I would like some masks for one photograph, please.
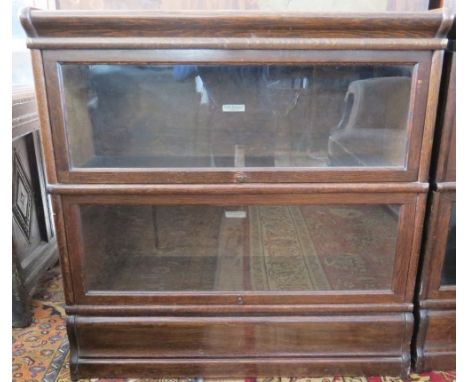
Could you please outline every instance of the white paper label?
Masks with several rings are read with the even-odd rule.
[[[245,112],[245,105],[243,104],[223,104],[222,107],[223,112]]]
[[[225,217],[228,218],[246,218],[246,211],[225,211]]]

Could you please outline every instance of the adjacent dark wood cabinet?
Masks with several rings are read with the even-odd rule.
[[[423,263],[418,298],[417,318],[419,323],[416,329],[415,354],[415,368],[419,370],[440,369],[454,369],[456,365],[455,351],[456,347],[456,170],[455,166],[456,146],[456,54],[453,49],[455,45],[451,44],[446,54],[443,81],[434,155],[433,184],[434,189],[431,193],[430,211],[427,218],[427,231],[425,236]]]
[[[270,10],[162,11],[42,11],[31,9],[24,12],[21,19],[32,51],[50,193],[53,197],[64,279],[73,377],[236,376],[359,374],[407,375],[410,368],[410,345],[413,332],[413,301],[428,187],[430,161],[446,35],[454,19],[447,12],[327,13]]]
[[[58,254],[49,200],[46,192],[40,144],[38,132],[39,124],[35,103],[34,92],[33,88],[17,87],[13,89],[12,112],[12,143],[13,149],[12,168],[13,172],[12,197],[12,250],[13,312],[13,327],[24,327],[31,323],[30,298],[40,278],[51,265],[58,260]]]

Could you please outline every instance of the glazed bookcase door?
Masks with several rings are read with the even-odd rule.
[[[456,204],[457,203],[453,202],[451,208],[451,212],[446,243],[446,247],[443,266],[442,268],[441,281],[440,280],[441,289],[448,287],[456,287]]]
[[[43,52],[45,75],[49,100],[54,153],[59,183],[218,183],[416,181],[418,177],[432,54],[426,51],[345,51],[163,50],[130,50],[123,55],[120,51],[50,50]]]
[[[427,264],[424,269],[426,273],[423,277],[425,278],[420,295],[422,300],[445,299],[455,299],[456,283],[456,191],[434,192],[431,220],[432,222],[429,228],[429,236],[428,247],[426,251]]]
[[[67,249],[76,303],[112,303],[199,304],[249,305],[268,304],[303,304],[326,303],[332,299],[336,304],[405,302],[410,296],[411,273],[417,260],[413,240],[419,234],[415,227],[417,196],[403,193],[385,194],[307,194],[296,191],[294,198],[284,194],[240,194],[230,198],[213,195],[188,194],[105,196],[66,195],[62,197],[66,233],[68,238]]]
[[[456,198],[455,191],[445,191],[433,191],[431,210],[422,271],[417,313],[418,317],[417,336],[413,345],[415,350],[414,366],[417,371],[434,370],[454,370],[456,366],[456,251],[455,245],[456,233]]]

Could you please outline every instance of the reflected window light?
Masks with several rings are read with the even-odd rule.
[[[29,87],[33,87],[33,77],[30,53],[26,45],[26,35],[21,25],[19,18],[19,14],[22,9],[26,7],[32,7],[44,9],[54,9],[54,2],[46,0],[13,0],[12,5],[12,82],[12,86],[16,87],[20,86]]]

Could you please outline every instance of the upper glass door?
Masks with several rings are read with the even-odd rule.
[[[52,103],[57,94],[61,108],[52,112],[56,156],[61,181],[166,183],[281,182],[416,180],[423,129],[428,70],[426,53],[407,52],[387,62],[391,56],[382,52],[356,55],[348,62],[339,62],[343,53],[329,57],[323,52],[286,53],[275,62],[261,64],[241,61],[254,61],[242,57],[242,52],[225,52],[224,62],[208,56],[208,62],[159,63],[165,52],[159,51],[158,60],[135,62],[130,55],[124,59],[133,62],[107,62],[105,57],[85,62],[63,59],[59,62],[50,61],[51,72],[47,73]],[[272,60],[265,52],[257,52],[255,61]],[[203,51],[189,51],[188,55],[205,57]]]
[[[413,66],[407,65],[320,65],[298,66],[274,65],[102,65],[63,64],[61,70],[65,95],[65,101],[72,166],[83,168],[192,168],[319,167],[404,167],[406,162],[408,114]]]

